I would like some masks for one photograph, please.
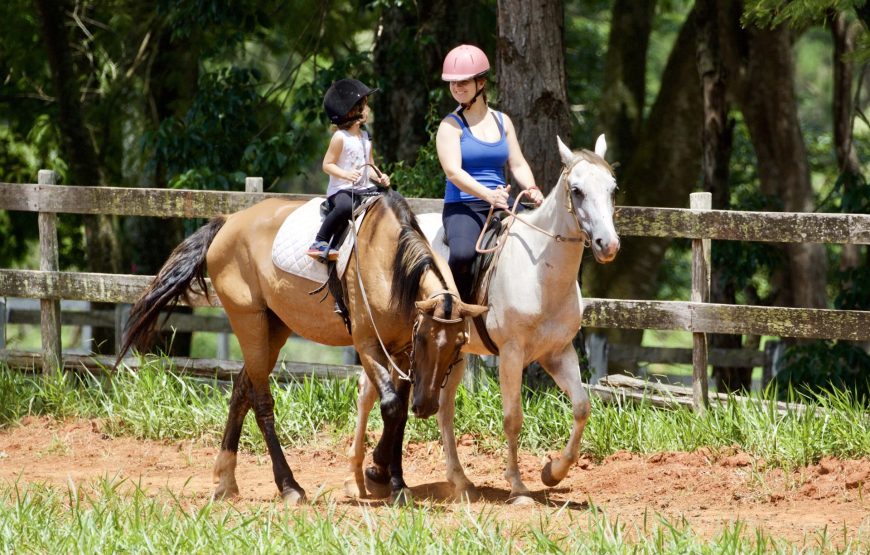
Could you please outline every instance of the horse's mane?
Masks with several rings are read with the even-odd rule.
[[[597,165],[605,169],[613,176],[614,174],[614,169],[606,160],[594,152],[586,149],[582,149],[574,152],[575,158],[581,158],[592,164]]]
[[[446,290],[447,288],[445,279],[435,262],[431,248],[405,198],[393,190],[389,190],[381,201],[391,210],[400,226],[396,255],[393,262],[393,271],[391,287],[391,307],[395,309],[404,317],[409,318],[420,291],[420,281],[426,271],[431,269],[437,276]]]

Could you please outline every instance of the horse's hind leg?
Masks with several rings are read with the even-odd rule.
[[[454,428],[455,404],[456,391],[465,371],[465,358],[453,368],[446,385],[441,391],[437,418],[442,437],[442,441],[445,454],[447,479],[454,487],[454,498],[460,500],[475,501],[479,499],[480,495],[473,483],[466,476],[458,456]]]
[[[345,480],[345,492],[352,497],[362,497],[366,495],[366,490],[363,472],[363,464],[365,456],[366,429],[369,415],[378,396],[374,385],[363,371],[359,379],[359,389],[357,403],[357,416],[353,442],[347,453],[349,458],[351,474]]]
[[[579,451],[582,435],[589,417],[591,406],[588,396],[581,383],[578,356],[570,342],[562,351],[540,360],[543,367],[553,378],[556,383],[569,397],[572,404],[573,424],[570,436],[560,458],[548,461],[542,469],[541,476],[542,482],[549,487],[557,485],[567,474],[572,464],[576,462],[579,456]]]
[[[281,347],[291,331],[269,310],[248,313],[228,312],[232,326],[238,337],[245,361],[245,373],[250,381],[248,400],[254,411],[258,425],[266,442],[272,463],[275,482],[282,496],[288,504],[295,504],[305,499],[305,492],[295,480],[284,455],[275,430],[274,401],[270,391],[269,376],[276,361]]]
[[[240,436],[244,420],[250,408],[251,383],[244,367],[234,383],[229,405],[229,413],[221,444],[221,450],[216,460],[213,472],[214,481],[217,485],[213,496],[215,500],[238,497],[239,491],[235,476],[237,454]]]

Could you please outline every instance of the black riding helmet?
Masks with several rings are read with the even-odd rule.
[[[358,102],[372,93],[378,90],[377,88],[372,89],[356,79],[345,78],[334,82],[327,91],[324,97],[323,106],[331,122],[335,124],[340,124],[346,122],[345,117]]]

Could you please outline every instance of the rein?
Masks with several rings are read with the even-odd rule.
[[[355,223],[351,220],[350,224],[354,242],[354,252],[357,280],[358,285],[366,312],[374,330],[380,346],[390,365],[401,379],[413,383],[414,367],[414,340],[421,324],[418,318],[413,327],[410,348],[405,347],[401,352],[405,352],[410,349],[409,358],[411,366],[410,372],[406,373],[396,364],[391,354],[384,343],[377,328],[362,280],[358,249],[358,242]],[[429,317],[438,322],[451,324],[460,322],[465,318],[445,319],[418,310],[418,316]],[[427,300],[442,294],[448,294],[459,299],[458,295],[446,290],[438,290],[428,296]],[[448,369],[447,376],[449,375],[458,360],[452,363]],[[466,334],[466,338],[470,335]]]
[[[509,230],[515,219],[519,221],[549,237],[558,242],[582,242],[588,247],[590,243],[588,235],[584,230],[576,212],[567,179],[567,175],[579,161],[564,168],[561,174],[557,185],[564,183],[566,196],[566,208],[573,216],[581,233],[581,237],[566,237],[559,234],[554,234],[528,221],[517,213],[516,209],[522,197],[528,194],[528,190],[522,190],[516,198],[512,208],[504,210],[513,217],[505,223],[505,229],[497,241],[495,246],[486,250],[481,247],[485,232],[489,225],[495,210],[495,206],[491,205],[486,219],[475,246],[476,252],[481,254],[499,251],[503,248],[507,238]]]

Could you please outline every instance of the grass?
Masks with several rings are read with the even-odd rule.
[[[739,520],[726,525],[715,539],[699,538],[685,520],[670,521],[657,514],[649,514],[640,530],[611,519],[594,505],[582,512],[554,509],[533,522],[511,522],[488,510],[423,503],[407,508],[346,509],[327,498],[312,506],[291,510],[276,502],[246,507],[210,503],[171,492],[151,497],[130,482],[107,479],[64,489],[42,484],[0,483],[0,552],[231,552],[512,553],[516,552],[581,553],[736,553],[862,551],[846,537],[813,536],[799,548],[746,528]],[[593,411],[581,447],[587,455],[600,459],[621,449],[642,453],[737,446],[775,466],[796,467],[819,460],[822,456],[859,457],[870,454],[870,432],[865,407],[842,393],[816,398],[816,405],[827,410],[779,415],[767,405],[728,404],[698,415],[686,410],[665,410],[646,405],[606,405],[593,398]],[[218,445],[225,420],[229,393],[225,384],[178,376],[165,358],[136,372],[123,371],[105,378],[67,373],[45,378],[0,367],[0,431],[28,415],[101,418],[103,432],[146,439],[189,440]],[[355,415],[355,380],[303,380],[290,384],[273,384],[280,438],[287,444],[302,445],[324,432],[344,441],[351,432]],[[522,448],[540,452],[561,448],[569,435],[570,405],[561,392],[524,392],[525,419],[521,438]],[[500,450],[503,446],[499,385],[490,378],[472,392],[460,387],[457,396],[457,434],[472,434],[482,450]],[[410,419],[408,441],[433,440],[439,436],[434,420]],[[263,452],[262,438],[252,418],[246,420],[241,449]],[[48,448],[61,454],[67,447],[58,438]],[[380,417],[375,410],[370,427],[380,427]]]
[[[0,544],[4,552],[73,553],[125,552],[242,553],[476,553],[487,554],[538,553],[700,553],[791,553],[806,552],[758,532],[750,533],[739,520],[723,528],[719,536],[709,540],[698,538],[684,520],[670,521],[658,515],[648,515],[640,529],[612,520],[595,505],[583,513],[555,510],[533,523],[505,521],[486,508],[477,512],[466,506],[446,508],[421,504],[403,508],[384,508],[376,511],[343,509],[331,501],[300,509],[287,509],[279,503],[237,508],[230,504],[196,503],[174,496],[149,496],[133,483],[105,480],[63,490],[39,484],[0,484]],[[807,552],[861,549],[848,543],[834,547],[829,536],[822,533],[804,543],[812,546]]]
[[[642,454],[663,451],[692,451],[701,447],[722,448],[736,446],[776,467],[792,468],[816,462],[825,455],[852,458],[870,454],[870,422],[866,417],[867,406],[840,392],[818,397],[808,411],[777,414],[771,402],[759,404],[728,403],[699,415],[687,410],[673,410],[644,405],[605,404],[593,396],[593,415],[583,436],[582,451],[599,460],[621,449]],[[110,377],[97,378],[86,374],[60,374],[46,379],[0,367],[0,428],[28,415],[51,415],[59,418],[76,417],[105,419],[104,430],[110,434],[162,440],[192,440],[218,445],[227,416],[228,387],[216,382],[179,376],[173,370],[170,360],[163,358],[137,372],[121,371]],[[355,421],[356,380],[302,380],[289,384],[272,384],[279,436],[288,445],[303,445],[319,433],[332,433],[338,439],[349,437]],[[522,396],[525,418],[520,439],[522,448],[541,453],[562,448],[572,424],[570,403],[560,391],[527,392]],[[456,434],[471,434],[483,449],[495,451],[503,446],[501,398],[496,380],[487,377],[472,393],[460,386],[456,400]],[[409,441],[437,440],[440,436],[435,419],[410,419],[406,436]],[[262,438],[252,417],[247,419],[242,437],[242,449],[263,450]],[[373,411],[370,427],[381,426],[379,412]]]

